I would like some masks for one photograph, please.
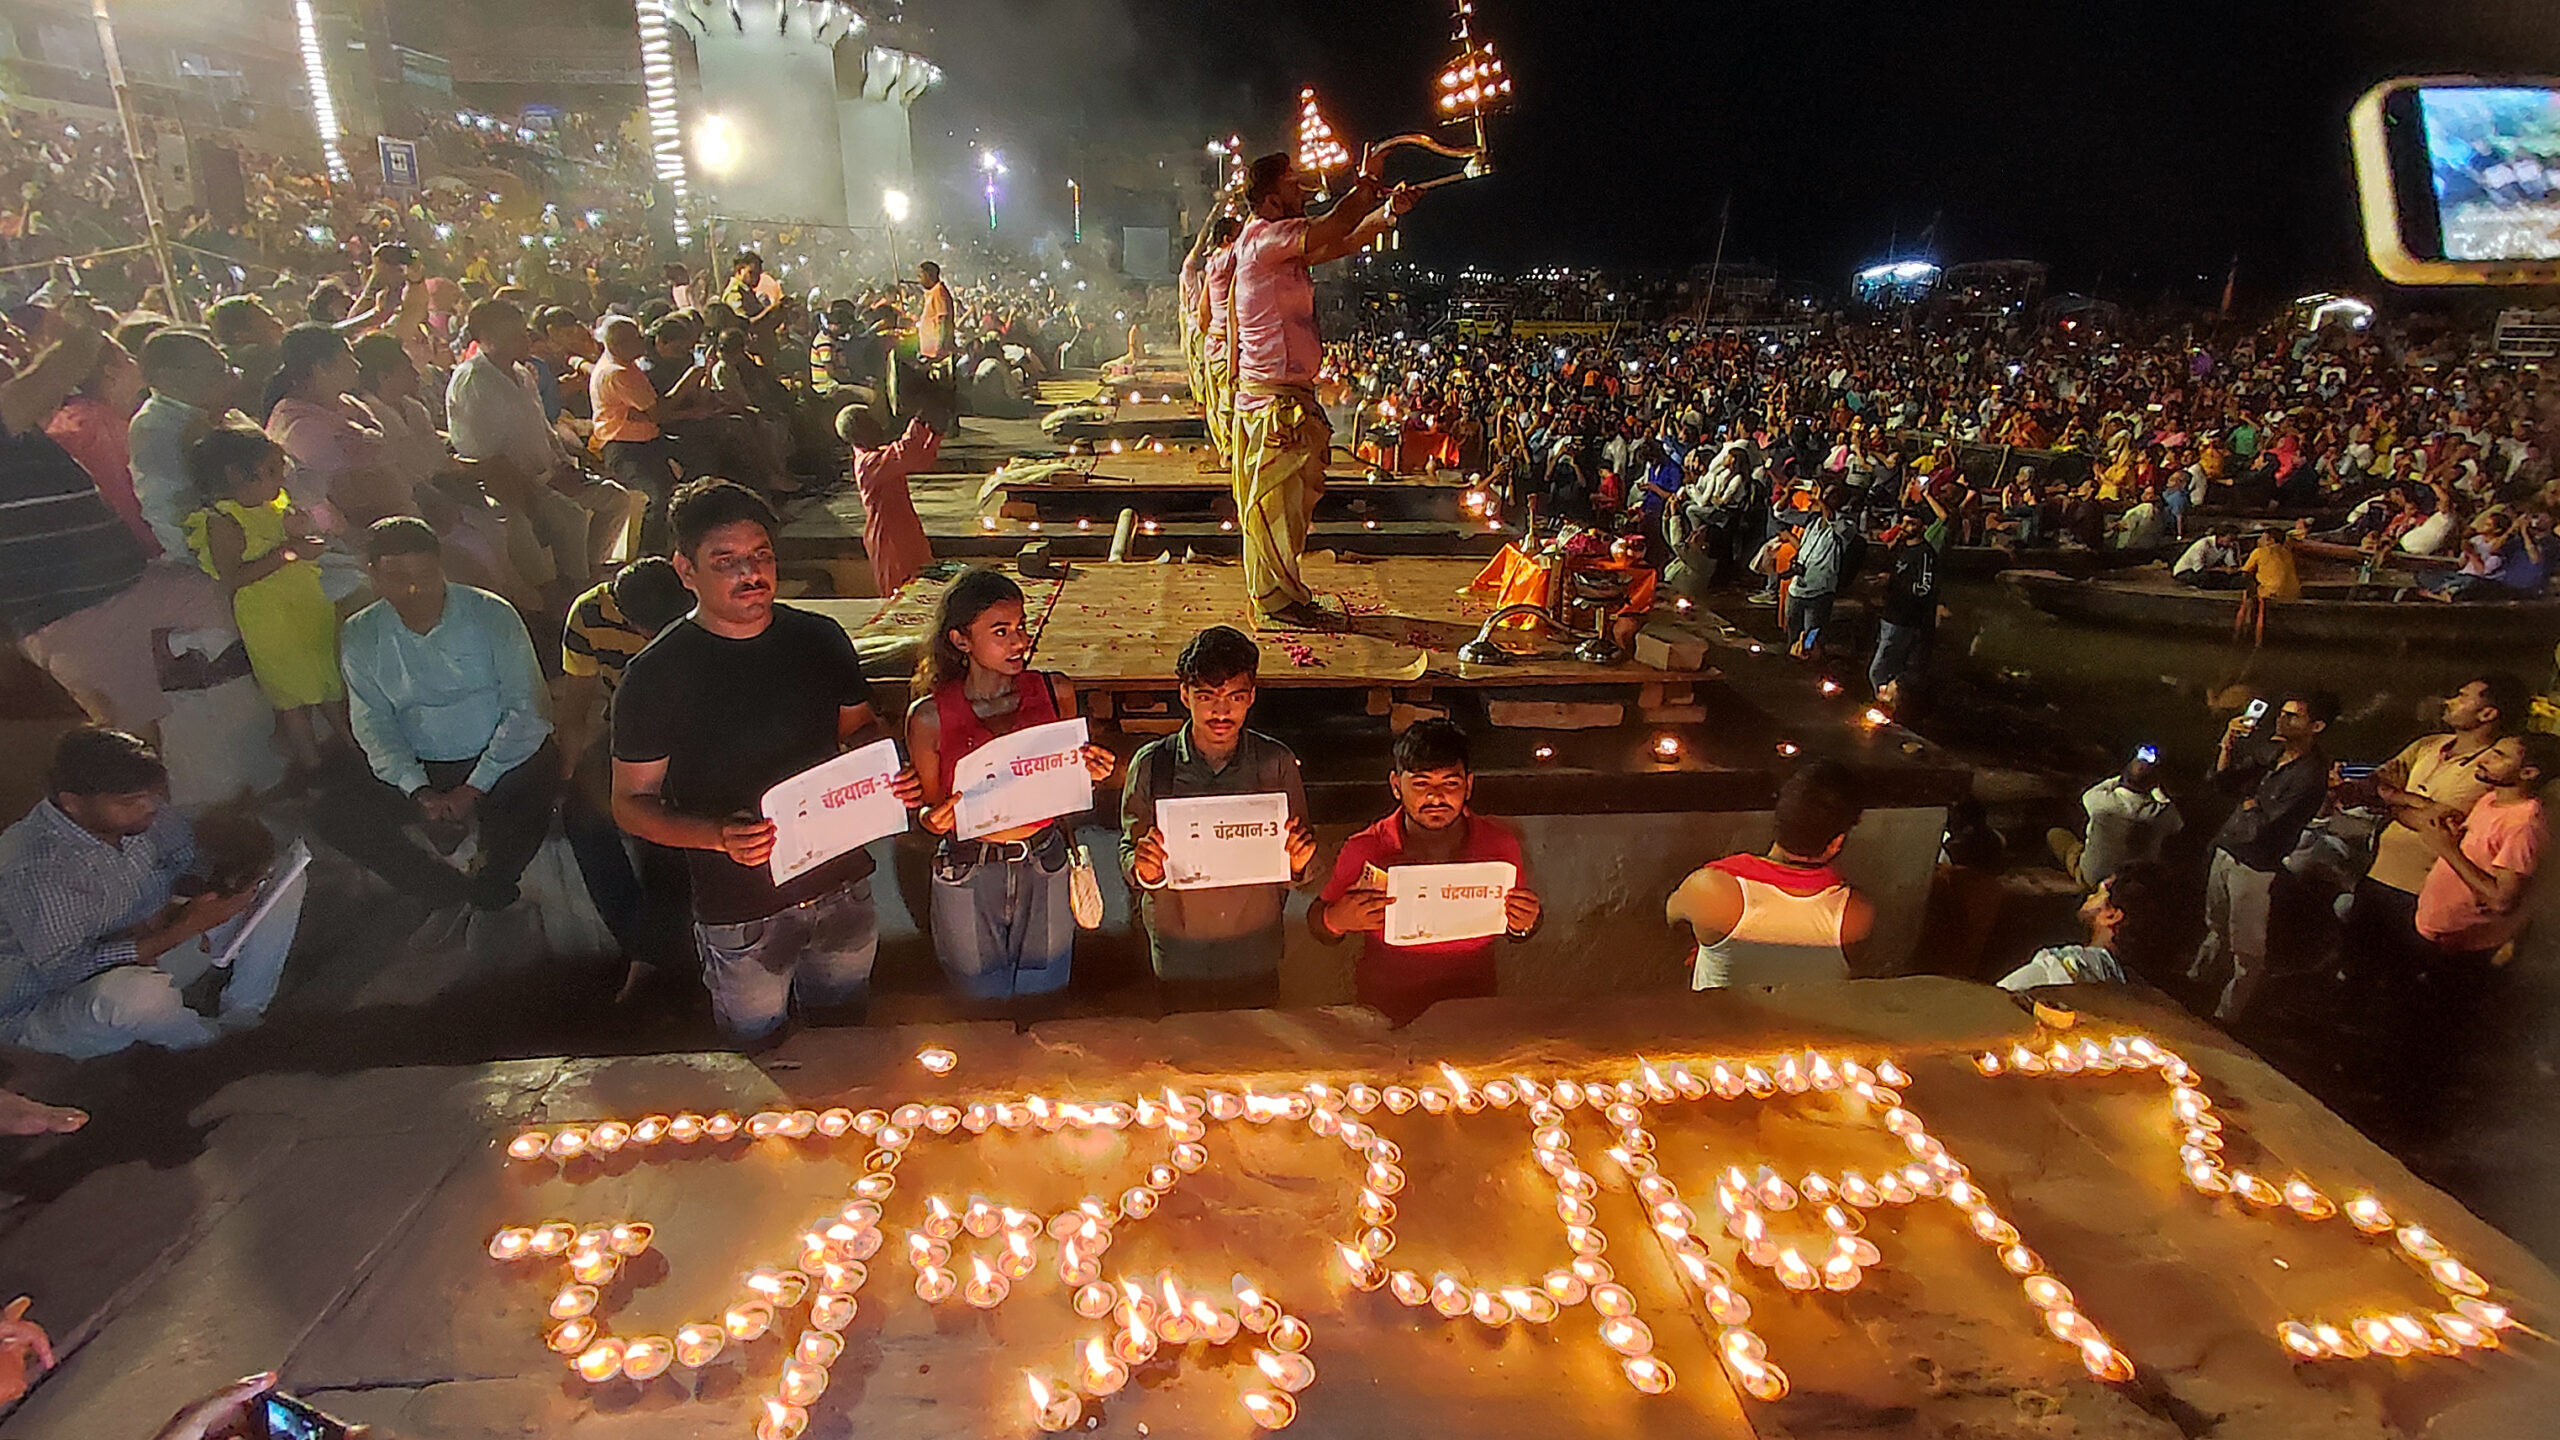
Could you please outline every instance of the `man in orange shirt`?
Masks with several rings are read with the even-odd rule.
[[[672,446],[657,421],[658,392],[637,364],[648,343],[635,320],[614,315],[600,329],[606,355],[591,371],[592,433],[608,469],[624,487],[650,498],[642,528],[641,549],[646,553],[665,553],[667,500],[678,477]]]
[[[923,261],[916,268],[923,294],[916,325],[917,349],[913,364],[898,363],[893,409],[896,415],[922,420],[927,427],[947,435],[959,429],[955,362],[957,355],[957,303],[936,262]]]
[[[930,362],[949,358],[955,351],[955,302],[951,291],[943,281],[940,267],[935,261],[925,261],[918,264],[918,277],[924,291],[918,330],[918,352],[920,359]]]

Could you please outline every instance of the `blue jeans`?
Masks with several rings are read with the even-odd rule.
[[[1886,684],[1909,675],[1916,679],[1926,660],[1928,644],[1934,627],[1882,621],[1879,625],[1879,640],[1869,671],[1870,689],[1881,691]]]
[[[956,862],[948,842],[934,861],[930,914],[937,956],[956,989],[971,999],[996,1000],[1052,993],[1068,984],[1075,927],[1070,907],[1069,848],[1064,829],[1054,827],[1031,842],[1029,858]]]
[[[1837,593],[1806,594],[1792,591],[1787,600],[1789,632],[1808,648],[1819,643],[1820,632],[1829,620]]]
[[[865,1001],[877,950],[878,930],[870,880],[866,878],[766,917],[736,924],[694,925],[694,936],[717,1021],[724,1036],[749,1042],[769,1035],[782,1025],[795,995],[803,1008],[847,1006]]]

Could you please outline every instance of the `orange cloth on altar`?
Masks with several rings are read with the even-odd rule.
[[[1546,600],[1547,576],[1544,567],[1513,544],[1507,544],[1467,586],[1469,593],[1493,594],[1497,607],[1513,604],[1543,605]],[[1572,568],[1632,576],[1627,597],[1616,613],[1624,615],[1642,615],[1651,610],[1658,586],[1658,573],[1642,564],[1613,561],[1581,561]],[[1526,621],[1516,619],[1506,624],[1527,625]]]

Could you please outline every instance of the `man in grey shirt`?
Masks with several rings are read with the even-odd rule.
[[[1308,823],[1299,763],[1286,745],[1245,726],[1256,693],[1259,650],[1243,632],[1222,624],[1198,633],[1177,659],[1176,672],[1189,721],[1183,729],[1144,746],[1132,760],[1121,799],[1122,871],[1141,898],[1154,969],[1168,1010],[1268,1007],[1276,1003],[1287,891],[1310,877],[1316,846]],[[1292,885],[1274,883],[1187,890],[1171,890],[1156,803],[1161,799],[1284,793],[1290,818],[1286,842]]]

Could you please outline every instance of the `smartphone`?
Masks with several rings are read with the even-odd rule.
[[[342,1440],[349,1432],[349,1426],[282,1390],[271,1390],[258,1400],[257,1410],[263,1422],[265,1440]]]
[[[2244,718],[2253,725],[2262,720],[2269,709],[2269,702],[2263,698],[2251,700],[2244,712]]]
[[[2158,764],[2160,757],[2160,751],[2156,745],[2145,744],[2138,747],[2134,753],[2134,758],[2138,761],[2148,764]]]
[[[2384,279],[2404,285],[2533,285],[2560,282],[2560,79],[2495,80],[2455,76],[2393,79],[2367,92],[2350,112],[2349,127],[2369,258]]]
[[[2340,778],[2346,781],[2357,781],[2371,779],[2378,771],[2378,764],[2342,764],[2338,766]]]

